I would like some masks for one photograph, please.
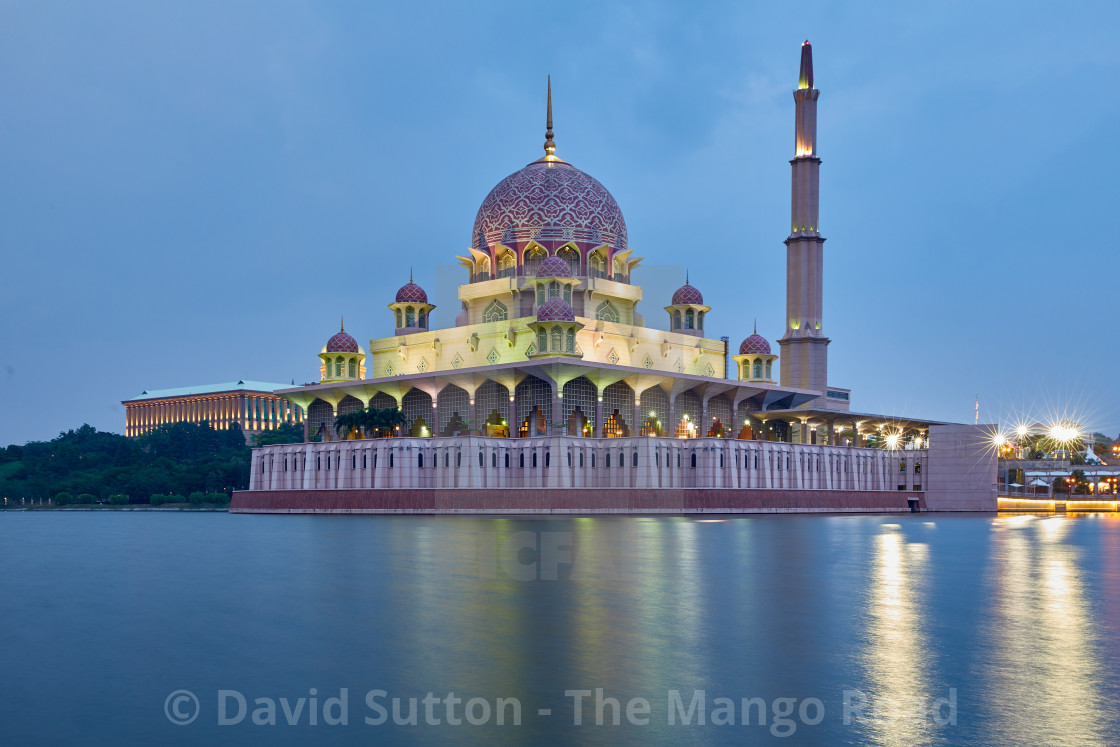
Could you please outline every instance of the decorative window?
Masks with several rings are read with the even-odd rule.
[[[772,361],[767,361],[765,364],[765,375],[768,380],[773,378],[772,373]]]
[[[542,353],[547,351],[547,333],[543,328],[539,328],[537,334],[537,350]]]
[[[541,247],[534,247],[527,252],[525,264],[527,267],[528,274],[535,276],[541,263],[547,256],[546,252]]]
[[[485,308],[483,314],[483,321],[487,323],[492,322],[505,321],[508,317],[508,309],[503,303],[497,300],[492,300]]]
[[[573,328],[569,328],[566,333],[565,352],[572,354],[575,350],[575,332]]]
[[[553,280],[549,282],[548,287],[548,299],[557,298],[560,296],[560,285],[558,281]]]
[[[357,364],[356,360],[351,359],[348,365],[348,372],[350,378],[357,378]]]
[[[538,306],[544,305],[546,298],[546,288],[542,285],[538,285],[536,289],[536,301]]]
[[[499,276],[505,277],[514,275],[516,271],[516,260],[513,253],[506,251],[499,257]]]
[[[619,314],[616,307],[610,301],[605,301],[596,308],[596,319],[612,322],[619,322]]]
[[[763,369],[761,360],[755,360],[753,364],[753,377],[756,379],[761,379]]]
[[[398,328],[402,327],[402,313],[400,309],[396,309],[395,311],[396,327]]]
[[[572,299],[572,290],[570,285],[565,284],[563,290],[563,297],[565,302],[571,305]]]
[[[488,362],[492,365],[496,365],[500,357],[496,349],[492,349],[487,357]]]
[[[692,309],[688,309],[685,313],[684,318],[684,329],[695,329],[694,317],[694,313]]]
[[[699,311],[697,315],[697,329],[703,330],[704,326],[704,318],[705,312]]]
[[[422,328],[427,328],[427,313],[425,309],[420,309],[418,316],[418,326]]]
[[[580,275],[580,261],[578,252],[569,247],[563,247],[556,255],[564,260],[568,265],[573,275]]]
[[[415,309],[410,306],[405,309],[405,315],[406,327],[411,327],[415,326]]]
[[[343,376],[343,372],[344,360],[341,356],[337,356],[335,360],[335,376],[339,377]]]
[[[673,312],[672,317],[672,330],[679,330],[681,327],[681,314],[679,310]]]
[[[558,326],[553,326],[550,331],[550,350],[557,353],[563,349],[563,330]]]
[[[605,262],[601,255],[597,254],[593,254],[588,258],[589,273],[591,277],[605,277]]]

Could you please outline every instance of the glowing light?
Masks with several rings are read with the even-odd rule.
[[[895,433],[887,436],[885,442],[887,448],[893,450],[898,449],[901,438],[900,434]]]

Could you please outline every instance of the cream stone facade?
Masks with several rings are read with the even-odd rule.
[[[719,306],[709,305],[689,277],[665,304],[662,324],[650,325],[637,310],[644,294],[633,278],[643,258],[634,255],[620,207],[602,184],[556,155],[549,85],[544,155],[505,178],[483,199],[459,264],[466,270],[453,327],[434,324],[441,313],[411,276],[382,317],[393,334],[368,340],[368,353],[343,329],[319,353],[325,374],[319,384],[282,390],[281,395],[305,412],[305,444],[254,450],[253,491],[309,491],[297,503],[325,491],[362,491],[345,499],[372,512],[387,510],[381,490],[444,490],[437,496],[410,495],[408,501],[436,501],[446,510],[490,510],[488,493],[462,498],[445,491],[611,489],[675,491],[664,506],[724,505],[721,495],[686,493],[711,490],[832,491],[850,507],[917,506],[924,489],[921,476],[939,424],[850,412],[850,391],[827,384],[827,339],[823,327],[823,243],[819,223],[819,160],[816,143],[816,102],[811,49],[806,41],[795,99],[795,151],[792,176],[791,232],[786,240],[787,320],[778,356],[756,328],[733,354],[724,341],[704,337],[708,318]],[[509,499],[525,509],[536,505],[531,491]],[[565,493],[550,496],[551,506],[573,505]],[[588,493],[575,502],[584,509],[598,506]]]

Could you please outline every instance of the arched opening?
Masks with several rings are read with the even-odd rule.
[[[427,328],[427,313],[425,309],[420,309],[418,316],[418,326],[421,328]]]
[[[432,398],[428,393],[414,387],[403,396],[401,409],[403,413],[405,422],[401,431],[417,436],[431,436],[431,424],[427,421],[431,418]],[[421,433],[417,423],[418,419],[426,432]]]
[[[684,329],[690,330],[695,328],[694,319],[694,313],[692,309],[688,309],[685,313],[684,318]]]
[[[580,276],[580,260],[578,252],[569,246],[565,246],[557,252],[557,256],[567,263],[573,276]]]
[[[527,376],[516,387],[515,397],[518,415],[517,419],[519,435],[523,437],[543,435],[547,433],[547,414],[551,414],[552,398],[552,386],[545,381],[533,376]]]
[[[679,394],[675,401],[675,416],[677,420],[674,431],[674,435],[679,438],[693,438],[701,435],[699,423],[701,415],[701,405],[699,397],[693,391],[687,391]]]
[[[489,256],[484,256],[477,261],[478,275],[477,280],[485,281],[490,279],[490,272],[491,264]]]
[[[753,378],[758,379],[762,378],[763,367],[761,359],[755,359],[753,363]]]
[[[574,328],[569,328],[566,333],[565,348],[565,352],[569,354],[575,354],[575,333]]]
[[[634,392],[626,382],[617,382],[603,389],[603,410],[607,415],[603,428],[603,436],[607,438],[628,437],[632,434],[634,399]]]
[[[773,379],[772,370],[772,361],[767,361],[765,365],[765,373],[766,379],[771,380]]]
[[[667,422],[668,412],[668,398],[665,392],[658,386],[644,390],[640,398],[639,410],[641,419],[640,436],[661,436],[664,432],[663,422]]]
[[[397,328],[402,328],[402,313],[399,308],[395,310],[395,319]]]
[[[571,305],[572,297],[572,290],[570,285],[566,284],[563,287],[563,297],[565,302]]]
[[[680,311],[678,309],[672,313],[672,329],[677,330],[681,329],[682,320]]]
[[[568,435],[589,437],[593,435],[594,425],[592,421],[595,412],[596,388],[586,377],[581,376],[564,384],[563,391],[563,409]]]
[[[550,334],[550,350],[553,352],[560,352],[563,348],[563,330],[558,325],[554,325],[551,329]]]
[[[342,377],[344,369],[344,358],[341,356],[337,356],[334,363],[334,377]]]
[[[705,311],[699,311],[697,315],[697,329],[702,330],[704,329],[704,321]]]
[[[349,378],[358,378],[358,367],[356,359],[350,359],[348,363],[348,370]]]
[[[547,352],[547,333],[543,327],[538,329],[537,334],[537,352],[542,353]]]
[[[605,262],[600,253],[593,253],[588,257],[589,276],[595,278],[606,278]]]
[[[415,310],[413,306],[408,306],[405,311],[405,327],[411,327],[415,326]]]
[[[472,427],[465,422],[464,417],[469,415],[470,410],[469,397],[467,392],[459,386],[449,384],[439,391],[437,398],[439,417],[438,429],[441,436],[451,436],[459,434],[466,434]]]
[[[498,259],[499,277],[511,277],[516,275],[516,259],[514,253],[508,250],[502,252]]]
[[[535,246],[526,251],[524,265],[525,265],[527,274],[536,276],[540,265],[540,263],[548,256],[544,249],[538,246]]]
[[[560,285],[558,281],[553,280],[549,282],[548,289],[548,299],[557,298],[560,296]]]

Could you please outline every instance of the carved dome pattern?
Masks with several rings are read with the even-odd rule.
[[[537,270],[537,277],[545,278],[550,277],[572,277],[572,273],[568,262],[556,256],[549,256],[542,261]]]
[[[541,322],[560,321],[575,321],[574,311],[570,305],[562,299],[558,298],[552,298],[539,308],[537,314],[537,321]]]
[[[537,237],[547,227],[542,240],[554,240],[553,235],[560,229],[564,239],[595,246],[607,243],[618,252],[627,248],[627,237],[625,221],[616,201],[606,188],[594,178],[565,162],[546,162],[536,161],[511,174],[496,185],[484,200],[476,216],[471,240],[480,243],[477,237],[481,234],[490,245],[498,243],[523,245]]]
[[[672,297],[672,305],[703,305],[703,297],[699,290],[687,283],[675,292]]]
[[[325,352],[330,353],[359,353],[359,347],[355,339],[347,333],[341,331],[331,337],[325,348]]]
[[[409,283],[401,287],[396,294],[395,301],[398,303],[413,303],[428,304],[426,292],[418,285],[410,281]]]
[[[768,341],[756,333],[743,340],[739,348],[739,355],[771,355],[771,347]]]

